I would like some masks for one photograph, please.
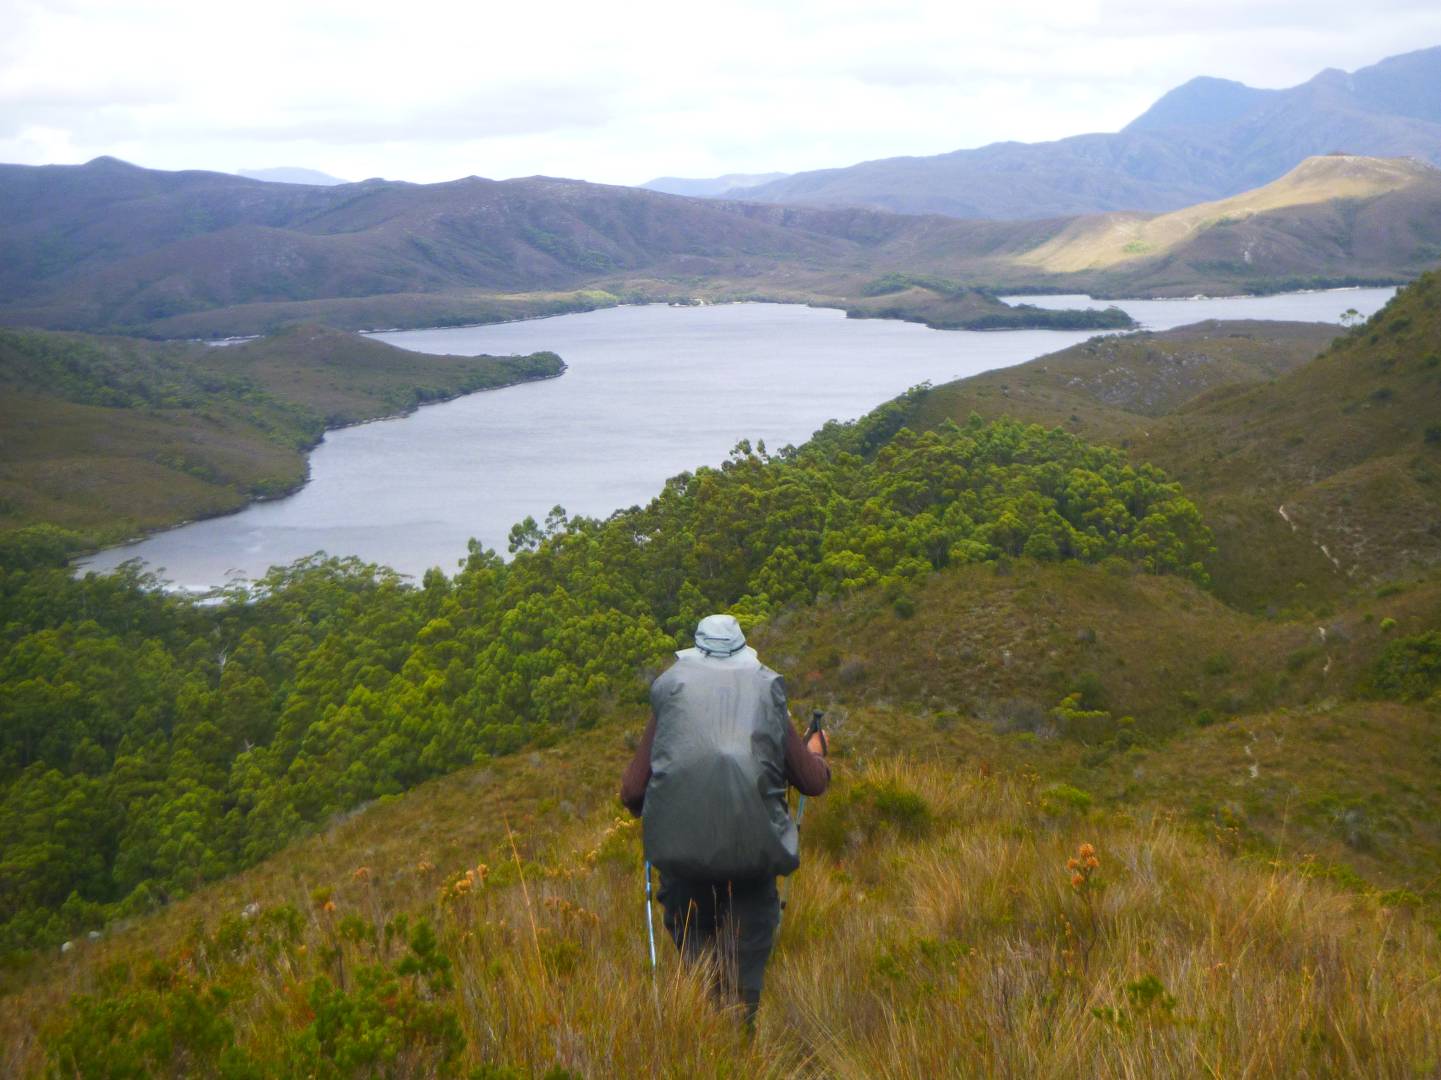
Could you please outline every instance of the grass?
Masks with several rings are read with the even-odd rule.
[[[1279,861],[1232,856],[1160,814],[1055,807],[1035,775],[945,766],[900,755],[865,764],[839,759],[837,785],[807,813],[805,863],[795,880],[753,1043],[732,1014],[714,1008],[700,973],[679,968],[666,941],[653,982],[646,961],[638,827],[616,818],[606,792],[623,751],[614,729],[585,736],[562,754],[585,772],[569,814],[558,818],[543,807],[546,773],[524,759],[449,778],[381,806],[162,916],[159,923],[81,951],[6,1013],[7,1072],[18,1076],[40,1069],[44,1043],[77,1017],[62,1002],[97,985],[103,968],[125,955],[135,967],[153,950],[174,984],[229,988],[225,1012],[239,1047],[262,1062],[281,1062],[308,1013],[301,990],[322,977],[359,995],[358,972],[375,963],[395,965],[404,947],[378,931],[401,914],[433,924],[454,982],[431,999],[454,1016],[464,1040],[454,1071],[491,1064],[534,1076],[559,1066],[579,1075],[818,1076],[1050,1075],[1398,1075],[1428,1072],[1440,1062],[1441,948],[1434,930],[1406,907],[1344,889]],[[289,902],[303,915],[288,943],[235,928],[238,908],[253,897],[264,909]],[[905,829],[859,789],[892,791],[925,808],[927,828]],[[396,1072],[430,1075],[438,1060],[417,1035]],[[1091,843],[1100,865],[1076,886],[1068,861]],[[837,849],[818,842],[833,813],[853,815]],[[504,824],[519,831],[512,856]]]
[[[1435,625],[1441,606],[1436,583],[1383,590],[1332,616],[1322,643],[1313,624],[1246,616],[1183,581],[1021,561],[933,574],[904,618],[879,591],[781,617],[751,635],[766,659],[790,675],[796,712],[821,705],[835,738],[836,785],[806,809],[803,848],[754,1043],[707,997],[703,975],[679,969],[663,935],[655,984],[647,968],[638,828],[618,811],[614,790],[644,716],[624,710],[550,748],[497,759],[348,813],[263,863],[59,957],[11,973],[0,1029],[6,1075],[38,1074],[63,1044],[105,1044],[82,994],[121,1008],[164,971],[160,1001],[227,995],[216,1016],[268,1074],[315,1070],[306,1034],[340,999],[365,1016],[365,972],[384,971],[400,1001],[424,1002],[457,1025],[453,1061],[409,1012],[391,1029],[399,1076],[502,1065],[535,1076],[559,1066],[581,1075],[823,1076],[1016,1075],[1410,1075],[1436,1068],[1441,1047],[1428,1017],[1441,1005],[1436,905],[1441,794],[1434,781],[1434,710],[1346,699],[1388,642]],[[1044,731],[1052,706],[1070,692],[1114,716],[1133,714],[1139,742],[1066,740]],[[422,918],[433,926],[452,986],[435,988],[407,963],[406,937]],[[1101,867],[1077,889],[1066,864],[1084,842],[1096,847]],[[291,908],[295,935],[276,938]]]
[[[1019,262],[1058,272],[1112,269],[1143,257],[1159,257],[1180,248],[1202,231],[1241,223],[1254,215],[1346,200],[1366,200],[1434,180],[1427,168],[1406,160],[1332,156],[1308,158],[1286,175],[1265,186],[1224,199],[1161,214],[1117,213],[1082,217],[1073,222],[1056,237],[1019,257]]]

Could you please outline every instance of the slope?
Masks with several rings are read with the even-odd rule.
[[[36,331],[0,331],[0,420],[7,437],[0,444],[0,530],[41,522],[97,532],[97,539],[117,540],[145,530],[236,510],[253,499],[281,495],[303,484],[307,474],[305,455],[329,427],[409,411],[419,404],[523,380],[558,375],[564,366],[552,353],[522,358],[460,358],[413,354],[376,341],[312,326],[297,326],[272,337],[219,350],[198,344],[160,344]]]
[[[1172,91],[1119,133],[1079,135],[1053,142],[1033,144],[1007,142],[930,157],[895,158],[806,173],[734,193],[744,198],[773,203],[863,206],[908,213],[938,213],[962,217],[1024,218],[1112,211],[1162,211],[1220,198],[1275,180],[1307,157],[1339,150],[1366,156],[1414,157],[1441,165],[1441,121],[1433,103],[1441,99],[1441,46],[1393,57],[1350,74],[1328,69],[1302,85],[1283,90],[1257,90],[1220,79],[1198,78]]]
[[[1388,160],[1335,155],[1308,159],[1271,184],[1220,201],[1205,203],[1153,217],[1132,214],[1079,218],[1052,240],[1018,258],[1018,262],[1054,271],[1069,272],[1105,268],[1165,254],[1194,239],[1196,234],[1222,224],[1235,225],[1262,214],[1342,201],[1353,203],[1374,199],[1417,186],[1441,187],[1441,171],[1404,159]]]
[[[1268,624],[1219,610],[1194,590],[1195,611],[1180,606],[1182,583],[1030,565],[1011,577],[980,566],[938,574],[913,621],[894,615],[875,592],[768,627],[757,639],[766,657],[799,667],[843,637],[873,666],[809,698],[829,706],[836,735],[835,785],[806,808],[803,869],[795,878],[754,1044],[660,942],[662,1009],[647,967],[638,828],[616,814],[614,783],[643,717],[627,708],[556,747],[489,761],[346,815],[252,869],[76,947],[31,972],[0,1018],[6,1074],[27,1076],[49,1066],[86,1077],[125,1062],[147,1072],[250,1067],[273,1076],[389,1059],[397,1075],[463,1075],[473,1069],[707,1075],[741,1069],[762,1076],[972,1073],[1186,1075],[1201,1055],[1225,1072],[1402,1072],[1441,1053],[1433,1025],[1441,960],[1426,901],[1393,885],[1435,878],[1435,792],[1424,756],[1425,711],[1393,705],[1315,706],[1189,728],[1156,750],[1142,740],[1099,757],[1074,740],[986,722],[968,704],[920,705],[913,679],[968,679],[956,613],[1010,598],[1020,627],[995,612],[967,628],[987,652],[1020,638],[1013,679],[1044,665],[1048,638],[1091,649],[1096,662],[1135,656],[1128,629],[1077,642],[1070,623],[1109,611],[1154,630],[1164,660],[1184,657],[1196,632],[1284,649],[1308,627]],[[1331,762],[1342,739],[1372,767],[1341,776]],[[939,656],[911,658],[906,672],[890,668],[932,631]],[[1075,885],[1067,862],[1084,842],[1098,858]],[[1333,694],[1316,664],[1291,672],[1320,695]],[[1237,680],[1274,664],[1246,650]],[[1353,659],[1378,645],[1358,639],[1332,646]],[[1038,600],[1054,595],[1068,606],[1053,617]]]
[[[1391,304],[1309,363],[1296,364],[1309,350],[1319,350],[1328,331],[1296,327],[1282,331],[1288,345],[1265,324],[1237,327],[1218,324],[1091,342],[1014,368],[939,387],[922,408],[921,422],[1007,415],[1051,423],[1129,448],[1133,460],[1154,462],[1181,478],[1215,532],[1217,550],[1207,563],[1223,597],[1245,607],[1324,605],[1347,593],[1430,571],[1441,559],[1441,425],[1441,315],[1441,280],[1434,271],[1401,291]]]
[[[0,301],[7,323],[83,329],[141,327],[172,336],[216,335],[316,314],[303,304],[324,299],[327,317],[347,326],[504,318],[617,303],[613,294],[575,295],[584,284],[610,284],[622,291],[632,279],[661,297],[694,295],[697,281],[751,290],[768,287],[798,296],[845,293],[836,283],[912,261],[917,241],[939,226],[943,262],[1040,241],[1047,229],[998,230],[986,223],[935,222],[863,212],[804,212],[543,178],[497,182],[475,178],[425,186],[373,181],[325,188],[269,184],[211,173],[160,173],[100,158],[84,166],[0,167]],[[197,314],[235,308],[238,317],[228,324]]]
[[[82,932],[111,913],[132,920],[11,969],[0,1029],[6,1072],[314,1075],[383,1067],[401,1075],[541,1073],[555,1066],[590,1073],[1189,1075],[1200,1058],[1224,1073],[1423,1073],[1440,1059],[1436,895],[1441,797],[1432,774],[1441,590],[1436,578],[1342,597],[1324,617],[1243,612],[1219,602],[1193,567],[1208,538],[1181,492],[1152,470],[1053,432],[1006,423],[908,432],[969,398],[1004,410],[1013,388],[1050,409],[1091,402],[1068,422],[1159,427],[1236,402],[1251,424],[1276,421],[1276,392],[1313,373],[1317,443],[1276,467],[1301,478],[1349,448],[1327,443],[1325,394],[1334,411],[1436,315],[1431,277],[1319,360],[1305,361],[1324,329],[1290,326],[1270,345],[1203,329],[1096,341],[989,384],[999,403],[968,382],[910,394],[774,460],[741,447],[721,468],[675,478],[649,508],[537,530],[510,564],[475,550],[462,574],[409,587],[373,569],[333,562],[278,570],[251,602],[204,609],[112,579],[71,579],[43,536],[0,577],[8,612],[0,692],[15,721],[0,730],[7,911],[38,898],[10,933]],[[701,610],[736,609],[765,658],[790,676],[794,704],[827,708],[837,737],[836,788],[806,811],[806,866],[796,883],[754,1045],[662,951],[664,988],[645,969],[637,829],[615,818],[614,781],[640,727],[643,684]],[[1395,449],[1376,424],[1359,430],[1364,462]],[[1174,448],[1203,463],[1210,449],[1201,433]],[[1421,688],[1387,689],[1398,670]]]
[[[1197,402],[1156,431],[1141,452],[1161,465],[1173,464],[1199,498],[1247,522],[1268,521],[1273,535],[1279,524],[1320,553],[1332,567],[1332,590],[1371,585],[1427,572],[1441,562],[1441,326],[1441,276],[1433,271],[1400,292],[1394,301],[1365,324],[1352,330],[1313,362],[1266,385]],[[1278,563],[1276,581],[1286,580]]]

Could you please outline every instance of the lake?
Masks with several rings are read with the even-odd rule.
[[[81,566],[102,571],[137,557],[179,588],[200,589],[248,578],[317,551],[356,556],[417,576],[434,565],[450,572],[464,559],[469,537],[504,553],[509,527],[529,514],[539,520],[557,503],[573,514],[600,516],[650,500],[668,476],[721,462],[742,437],[776,448],[804,440],[828,419],[851,419],[924,380],[939,383],[1013,365],[1087,339],[1094,331],[939,332],[908,322],[846,319],[840,311],[791,305],[740,304],[702,307],[626,307],[508,324],[381,333],[374,336],[409,350],[452,354],[558,352],[570,367],[563,377],[474,395],[421,409],[413,415],[330,432],[310,456],[310,481],[299,493],[231,515],[185,525],[97,555]],[[1287,319],[1335,322],[1348,307],[1369,316],[1395,293],[1389,288],[1287,294],[1278,296],[1115,302],[1148,329],[1161,330],[1206,319]],[[1087,306],[1088,297],[1015,297],[1046,307]]]

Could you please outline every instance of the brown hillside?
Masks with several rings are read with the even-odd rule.
[[[1333,331],[1322,328],[1208,325],[1089,342],[1011,369],[937,388],[920,420],[1008,415],[1067,428],[1092,438],[1128,446],[1133,457],[1163,466],[1197,500],[1217,538],[1211,573],[1223,597],[1247,607],[1322,603],[1352,590],[1426,571],[1441,561],[1441,295],[1441,276],[1432,272],[1401,292],[1387,308],[1310,361]]]

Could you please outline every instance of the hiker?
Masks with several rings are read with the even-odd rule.
[[[809,797],[823,794],[830,780],[826,732],[816,727],[804,743],[791,722],[782,677],[760,663],[735,618],[714,614],[699,621],[694,647],[677,652],[677,662],[655,680],[651,688],[652,716],[621,783],[621,802],[642,820],[646,858],[659,869],[664,924],[686,963],[711,953],[719,963],[718,999],[743,1004],[748,1027],[753,1025],[781,910],[775,877],[792,873],[799,865],[797,828],[788,811],[787,783]]]

